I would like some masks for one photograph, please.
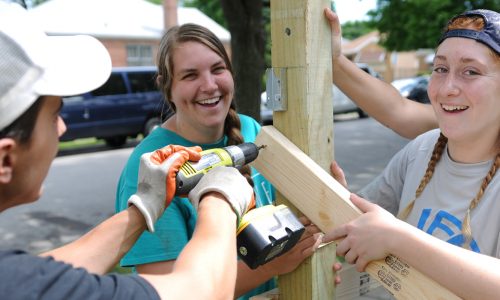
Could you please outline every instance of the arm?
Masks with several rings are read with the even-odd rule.
[[[301,238],[300,242],[289,251],[281,256],[276,258],[268,263],[253,270],[246,265],[243,261],[238,261],[237,266],[237,276],[235,292],[234,298],[241,296],[269,280],[275,276],[290,272],[296,268],[304,259],[312,254],[316,248],[315,242],[319,239],[312,234],[318,233],[319,229],[315,226],[311,224],[309,220],[301,217],[301,221],[306,227],[306,232]],[[136,267],[139,274],[160,274],[172,271],[179,258],[173,260],[137,265]],[[238,259],[234,257],[235,262]]]
[[[41,254],[41,256],[52,256],[57,260],[70,263],[75,267],[85,267],[90,273],[103,274],[107,272],[117,264],[119,260],[133,245],[140,235],[146,228],[145,219],[135,206],[131,206],[126,210],[119,213],[108,219],[77,240],[69,244]]]
[[[141,164],[139,170],[139,180],[137,192],[129,198],[128,209],[119,213],[105,221],[80,239],[65,246],[43,254],[43,256],[51,255],[56,259],[71,264],[77,267],[84,267],[90,272],[100,274],[105,273],[116,264],[121,257],[128,251],[146,228],[154,232],[154,225],[171,201],[175,192],[175,175],[182,164],[189,160],[199,160],[201,148],[197,147],[188,148],[175,145],[169,145],[163,148],[150,153],[146,153],[141,156]]]
[[[329,8],[325,8],[325,15],[330,24],[332,32],[332,53],[333,75],[333,83],[339,88],[360,107],[371,116],[397,133],[407,138],[413,138],[422,133],[437,127],[437,122],[431,105],[423,104],[409,100],[401,96],[399,92],[391,85],[368,74],[356,66],[356,65],[341,54],[341,29],[338,17]]]
[[[183,250],[175,263],[172,273],[144,274],[139,275],[152,285],[162,299],[229,299],[233,298],[236,275],[236,215],[224,197],[217,193],[207,193],[199,205],[197,225],[192,238]],[[117,260],[122,256],[115,252],[101,252],[105,249],[111,249],[115,247],[121,251],[127,250],[125,245],[120,245],[122,239],[116,238],[121,234],[127,237],[124,244],[131,246],[135,240],[146,227],[146,223],[144,218],[137,208],[133,206],[127,210],[112,217],[80,239],[97,237],[101,231],[99,243],[93,243],[92,247],[78,241],[45,254],[55,255],[58,259],[69,261],[81,261],[89,270],[89,264],[95,265],[97,269],[100,263],[109,264],[111,255]],[[188,288],[193,286],[195,282],[195,288]]]
[[[398,242],[399,246],[391,252],[405,259],[410,265],[417,266],[419,270],[444,286],[461,298],[466,299],[497,299],[500,292],[500,259],[474,252],[451,244],[431,236],[406,223],[402,222],[406,228],[400,227],[402,239]]]
[[[199,205],[197,225],[192,238],[183,250],[174,265],[173,272],[166,275],[141,274],[141,276],[151,283],[163,299],[185,299],[189,298],[204,299],[231,299],[234,292],[234,284],[236,277],[236,216],[229,205],[220,194],[212,193],[206,195]],[[194,288],[186,288],[191,286]]]
[[[254,193],[246,178],[236,169],[229,167],[217,167],[207,173],[189,194],[189,200],[198,212],[198,219],[194,234],[173,265],[173,269],[170,274],[168,269],[164,269],[162,276],[161,264],[152,264],[149,268],[149,274],[140,274],[148,280],[152,280],[152,284],[160,284],[160,295],[171,295],[175,293],[180,298],[198,298],[203,296],[207,299],[227,299],[233,297],[236,277],[236,235],[237,225],[242,216],[251,208],[255,206]],[[212,206],[209,212],[202,209],[203,207],[211,204],[206,196],[215,196],[227,200],[226,209],[233,212],[233,218],[229,220],[221,219],[223,211],[219,208]],[[196,291],[190,290],[183,291],[185,286],[189,286],[196,281]],[[171,276],[167,286],[158,279],[164,276]],[[231,231],[230,238],[220,235]],[[166,262],[167,265],[173,262]],[[200,201],[203,196],[204,201]]]
[[[380,207],[352,194],[351,199],[354,204],[362,210],[364,214],[348,224],[343,225],[325,234],[324,241],[331,241],[345,238],[338,244],[337,254],[344,256],[349,263],[355,263],[358,271],[362,271],[370,261],[382,259],[391,253],[401,258],[460,297],[466,299],[497,299],[500,292],[500,260],[496,258],[477,253],[461,248],[438,239],[395,217]]]

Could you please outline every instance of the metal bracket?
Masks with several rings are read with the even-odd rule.
[[[267,105],[268,108],[274,111],[287,111],[286,78],[286,68],[268,68],[266,71],[266,83]]]

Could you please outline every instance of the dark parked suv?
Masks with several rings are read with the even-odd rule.
[[[114,68],[107,82],[99,88],[91,92],[70,97],[65,97],[61,115],[67,126],[67,132],[61,137],[61,141],[67,141],[82,138],[94,137],[105,140],[108,145],[114,147],[121,147],[126,141],[127,137],[135,137],[139,134],[148,135],[169,114],[163,102],[163,97],[155,85],[154,79],[156,67],[124,67],[122,68]]]

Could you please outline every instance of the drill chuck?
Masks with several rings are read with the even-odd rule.
[[[201,159],[196,162],[189,161],[182,165],[176,177],[176,196],[187,196],[203,176],[205,174],[213,168],[220,166],[230,166],[238,168],[238,169],[256,159],[260,148],[253,143],[244,143],[239,145],[233,145],[222,148],[217,148],[206,150],[201,152]]]

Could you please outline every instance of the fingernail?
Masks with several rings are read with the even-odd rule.
[[[316,237],[316,241],[313,247],[313,251],[316,251],[322,243],[323,239],[323,233],[316,233],[317,234],[314,234],[315,239]]]

